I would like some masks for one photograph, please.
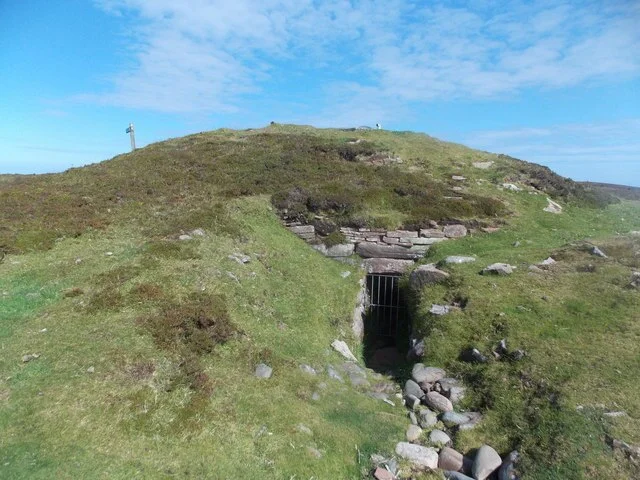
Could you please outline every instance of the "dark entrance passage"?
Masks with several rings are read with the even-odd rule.
[[[369,303],[365,318],[364,328],[365,332],[364,339],[365,358],[367,362],[367,366],[377,371],[384,372],[392,371],[403,363],[407,348],[409,325],[404,295],[399,283],[400,277],[396,275],[382,274],[369,274],[367,278],[366,285]]]

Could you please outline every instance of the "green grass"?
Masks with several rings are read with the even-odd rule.
[[[298,216],[326,232],[328,245],[341,241],[337,226],[419,227],[429,220],[461,220],[473,225],[504,225],[496,234],[478,234],[434,247],[428,261],[437,261],[449,254],[475,254],[477,263],[451,267],[452,279],[415,299],[415,327],[428,337],[428,361],[464,378],[473,390],[465,405],[485,413],[483,427],[455,438],[457,447],[467,452],[486,441],[505,453],[516,446],[523,452],[527,478],[600,478],[636,475],[633,465],[613,455],[604,441],[607,435],[640,444],[640,397],[634,373],[638,371],[638,292],[625,288],[632,269],[638,268],[638,238],[615,235],[640,229],[638,203],[615,203],[537,166],[407,132],[325,130],[279,125],[246,131],[219,130],[158,143],[107,162],[54,175],[0,177],[0,251],[7,253],[0,265],[0,478],[18,478],[364,478],[370,453],[390,454],[408,424],[402,406],[392,407],[322,373],[313,377],[299,370],[301,362],[323,370],[342,361],[328,346],[336,338],[346,338],[355,353],[362,349],[351,336],[351,313],[363,271],[325,258],[283,228],[278,215]],[[493,362],[485,366],[469,366],[457,361],[460,349],[473,344],[487,353],[504,336],[512,347],[525,349],[529,355],[520,363]],[[434,321],[426,312],[431,302],[466,298],[466,309]],[[498,260],[519,266],[509,279],[478,276],[481,267]],[[553,254],[561,261],[547,274],[529,275],[526,267]],[[542,212],[547,197],[527,184],[554,194],[566,208],[562,216]],[[380,153],[403,158],[401,165],[371,166],[365,158]],[[584,248],[590,238],[612,256],[605,261],[589,256]],[[275,376],[266,382],[252,376],[256,363],[271,364]],[[629,412],[626,418],[605,420],[597,403]],[[524,192],[509,192],[496,188],[504,181],[521,181]],[[207,235],[180,242],[177,236],[202,227]],[[470,165],[479,161],[494,161],[492,169],[480,170]],[[228,257],[240,253],[252,259],[243,265]],[[22,355],[37,352],[41,357],[23,364]],[[295,430],[300,422],[314,431],[312,436]],[[593,263],[595,274],[578,271]],[[451,175],[465,175],[465,182],[452,181]],[[314,459],[310,447],[323,453]]]
[[[161,262],[149,263],[148,252],[159,253],[139,232],[109,230],[61,242],[48,252],[9,257],[3,265],[1,281],[3,324],[1,367],[3,373],[0,453],[2,478],[72,478],[191,477],[298,478],[359,478],[356,445],[362,454],[361,462],[378,449],[390,451],[405,422],[402,407],[392,408],[326,376],[310,377],[297,367],[303,362],[322,368],[342,362],[328,346],[342,331],[348,338],[350,313],[358,287],[356,274],[343,280],[339,272],[353,268],[328,261],[281,227],[265,199],[254,198],[229,203],[230,214],[244,234],[242,243],[203,224],[209,235],[187,243],[199,258],[160,254]],[[199,338],[191,336],[196,329],[173,324],[172,320],[199,319],[198,309],[212,300],[218,307],[217,319],[232,322],[238,334]],[[253,377],[253,367],[264,360],[274,368],[274,378],[264,382]],[[242,266],[226,257],[239,250],[252,256],[251,262]],[[119,301],[95,305],[95,296],[106,290]],[[40,353],[41,357],[26,364],[21,363],[22,354]],[[314,430],[312,436],[294,431],[299,422]],[[309,456],[307,446],[324,452],[320,460]],[[85,293],[65,297],[63,292],[75,286]],[[40,292],[33,302],[24,302],[25,292]],[[316,390],[322,397],[317,402],[310,398]]]
[[[534,479],[634,477],[638,475],[637,465],[613,455],[606,441],[607,437],[620,438],[632,444],[640,443],[640,387],[634,377],[640,366],[637,343],[640,336],[640,294],[627,286],[640,255],[640,236],[611,237],[611,233],[637,230],[640,225],[640,206],[630,202],[599,210],[571,208],[559,216],[539,213],[543,200],[521,195],[519,211],[528,212],[497,233],[474,235],[459,241],[439,244],[427,261],[437,261],[450,254],[475,254],[476,263],[447,267],[453,278],[448,284],[429,289],[416,302],[416,326],[428,335],[428,362],[445,367],[466,379],[473,392],[467,401],[467,407],[484,411],[486,420],[481,428],[458,436],[456,446],[464,451],[486,442],[504,453],[517,448],[524,456],[525,477]],[[492,361],[486,365],[469,365],[458,360],[458,355],[464,348],[475,347],[489,355],[503,337],[510,348],[524,349],[528,356],[520,362]],[[431,317],[427,312],[431,304],[449,300],[456,295],[469,299],[465,309],[443,317]],[[493,262],[506,262],[518,267],[510,277],[489,277],[478,274],[483,267]],[[539,262],[551,255],[559,262],[543,273],[529,273],[528,266]],[[611,257],[605,260],[592,256],[584,246],[599,245]],[[625,411],[628,416],[611,420],[603,416],[604,411]],[[584,264],[595,265],[596,273],[583,273],[578,270]]]

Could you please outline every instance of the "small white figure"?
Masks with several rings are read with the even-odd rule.
[[[376,127],[378,130],[382,129],[382,127],[380,123],[376,123]]]

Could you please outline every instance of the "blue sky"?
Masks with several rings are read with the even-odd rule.
[[[130,149],[125,129],[131,120],[135,123],[138,146],[176,136],[223,127],[242,128],[262,126],[271,121],[310,124],[321,127],[346,127],[381,123],[387,129],[420,131],[447,140],[540,163],[574,179],[640,185],[640,1],[478,0],[440,2],[397,0],[376,1],[320,0],[63,0],[0,0],[0,173],[32,173],[53,172],[109,158]]]

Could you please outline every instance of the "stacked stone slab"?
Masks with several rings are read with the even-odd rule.
[[[385,267],[378,271],[375,263],[366,266],[370,273],[401,273],[406,269],[406,265],[397,263],[398,260],[414,261],[423,257],[431,245],[452,238],[458,238],[467,234],[467,228],[460,224],[441,227],[432,221],[431,228],[416,230],[389,230],[377,228],[359,228],[341,227],[340,231],[346,239],[347,243],[329,247],[317,242],[323,239],[316,231],[313,225],[303,225],[298,222],[285,223],[289,230],[307,242],[315,244],[315,248],[325,255],[332,257],[344,257],[355,253],[366,259],[385,259]]]

